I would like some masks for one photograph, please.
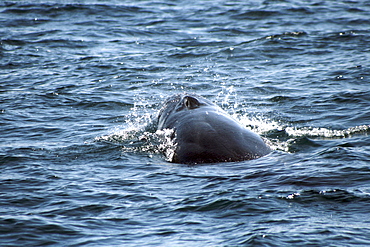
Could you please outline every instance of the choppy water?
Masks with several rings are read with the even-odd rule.
[[[227,246],[370,246],[370,35],[370,3],[366,1],[301,1],[297,0],[265,1],[113,1],[6,1],[0,3],[0,126],[1,133],[0,156],[0,246],[9,246]],[[250,161],[189,166],[169,163],[159,149],[161,142],[155,131],[154,119],[164,99],[173,94],[184,91],[197,93],[217,103],[245,125],[266,138],[275,151],[266,157]]]

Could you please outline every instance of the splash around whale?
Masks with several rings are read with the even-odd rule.
[[[185,93],[183,94],[177,94],[167,99],[158,116],[158,130],[172,129],[173,133],[171,139],[175,146],[170,162],[189,164],[227,162],[249,160],[258,158],[268,154],[272,151],[265,143],[260,136],[244,127],[218,106],[206,99],[198,95]]]

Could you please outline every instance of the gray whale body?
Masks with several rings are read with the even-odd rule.
[[[208,100],[198,95],[197,94],[177,94],[167,99],[158,116],[158,130],[169,129],[173,129],[173,134],[171,138],[175,145],[174,153],[171,162],[189,164],[227,162],[247,160],[255,159],[270,153],[271,149],[266,145],[259,135],[247,129],[235,120],[222,109]]]

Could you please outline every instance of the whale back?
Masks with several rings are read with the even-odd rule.
[[[174,129],[173,140],[176,146],[172,161],[178,163],[207,163],[248,160],[258,158],[269,153],[271,150],[257,134],[247,129],[216,105],[202,97],[192,94],[175,95],[168,99],[158,115],[158,129]]]

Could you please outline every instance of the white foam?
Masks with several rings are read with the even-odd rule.
[[[233,117],[239,120],[240,123],[244,126],[258,134],[262,134],[272,130],[279,130],[279,131],[284,129],[284,126],[282,125],[278,122],[273,120],[264,119],[260,117],[254,117],[250,118],[247,116],[237,116],[237,114],[234,114]]]
[[[327,128],[307,127],[299,128],[293,127],[289,127],[285,128],[285,130],[288,135],[297,137],[304,136],[314,137],[333,138],[345,138],[350,137],[354,135],[361,134],[366,134],[368,133],[370,129],[370,125],[360,125],[362,126],[358,126],[349,128],[342,130],[332,130]]]
[[[164,152],[165,156],[166,156],[166,160],[170,162],[173,161],[174,153],[175,155],[176,146],[172,137],[173,133],[174,135],[174,130],[172,129],[165,129],[161,130],[157,130],[155,133],[156,137],[161,140],[161,141],[158,147],[158,152]]]

